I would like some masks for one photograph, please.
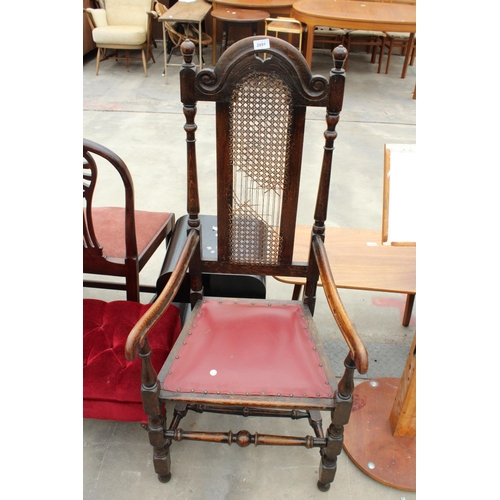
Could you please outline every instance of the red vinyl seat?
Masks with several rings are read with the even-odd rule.
[[[307,319],[307,311],[300,302],[281,304],[264,300],[223,299],[219,300],[206,299],[201,307],[187,344],[182,345],[172,366],[163,382],[163,390],[214,394],[218,393],[259,396],[332,397],[332,392],[314,342],[310,334]],[[238,329],[233,328],[235,320],[239,325]],[[217,337],[209,334],[216,331]]]

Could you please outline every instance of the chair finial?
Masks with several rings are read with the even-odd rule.
[[[185,62],[190,63],[194,54],[196,47],[194,43],[189,39],[186,39],[181,45],[181,52],[184,58]]]
[[[333,49],[332,53],[334,61],[335,69],[337,70],[341,70],[347,58],[347,50],[343,45],[339,45]]]

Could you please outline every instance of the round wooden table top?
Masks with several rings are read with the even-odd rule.
[[[347,454],[355,464],[371,478],[385,485],[405,491],[416,491],[416,436],[394,436],[391,427],[389,419],[400,382],[398,378],[380,378],[366,381],[356,386],[354,390],[352,411],[349,422],[345,427],[344,436],[344,448]]]
[[[216,18],[222,21],[231,22],[257,22],[262,21],[270,17],[270,15],[267,11],[252,9],[243,9],[231,7],[219,7],[211,12],[212,17]]]
[[[259,9],[263,10],[279,8],[289,8],[293,5],[294,1],[292,0],[212,0],[212,3],[218,6],[232,6],[240,8],[244,8]]]

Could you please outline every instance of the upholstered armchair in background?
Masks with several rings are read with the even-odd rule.
[[[92,31],[92,37],[98,48],[96,67],[96,76],[99,71],[100,62],[110,58],[126,61],[126,65],[128,69],[131,59],[130,54],[130,50],[141,50],[142,61],[145,75],[147,78],[147,63],[151,59],[155,62],[151,48],[151,20],[153,16],[153,0],[106,0],[105,5],[99,1],[98,5],[104,8],[94,9],[89,8],[85,9]],[[118,50],[125,50],[125,56],[118,56]],[[112,48],[112,52],[107,51]]]

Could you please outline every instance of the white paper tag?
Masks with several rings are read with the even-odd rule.
[[[253,42],[254,48],[254,50],[258,50],[270,48],[270,43],[268,38],[264,39],[257,40]]]

